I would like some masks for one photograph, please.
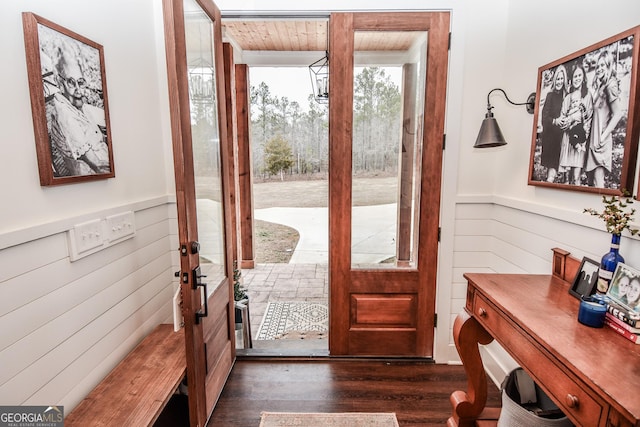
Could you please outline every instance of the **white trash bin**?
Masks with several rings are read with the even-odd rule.
[[[557,406],[539,387],[522,368],[517,368],[506,377],[501,386],[502,400],[502,407],[497,426],[502,427],[569,427],[573,425]]]

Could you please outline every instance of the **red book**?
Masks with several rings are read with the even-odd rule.
[[[605,317],[604,323],[619,334],[636,344],[640,344],[640,335],[631,332],[620,326],[609,318]]]
[[[640,334],[640,328],[634,327],[628,324],[611,313],[607,312],[606,314],[606,318],[634,334]]]

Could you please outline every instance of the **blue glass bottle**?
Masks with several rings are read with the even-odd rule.
[[[602,294],[606,293],[617,265],[620,261],[624,263],[624,258],[619,254],[619,250],[621,237],[620,235],[612,234],[611,247],[610,251],[602,257],[598,275],[597,288],[597,293]]]

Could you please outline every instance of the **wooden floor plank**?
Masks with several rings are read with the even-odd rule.
[[[222,426],[258,426],[261,411],[302,412],[396,412],[400,426],[443,426],[451,415],[450,394],[456,390],[466,390],[466,375],[463,367],[411,361],[350,360],[322,358],[305,361],[279,360],[237,360],[207,427]],[[488,406],[500,406],[499,390],[490,383]]]

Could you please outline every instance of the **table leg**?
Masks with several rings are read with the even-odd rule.
[[[467,427],[476,425],[476,420],[483,410],[487,400],[487,378],[480,355],[478,344],[486,345],[491,342],[494,338],[464,309],[455,320],[453,333],[455,344],[466,372],[468,380],[468,391],[454,391],[450,397],[453,408],[453,414],[446,423],[450,427]]]

